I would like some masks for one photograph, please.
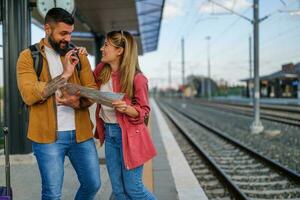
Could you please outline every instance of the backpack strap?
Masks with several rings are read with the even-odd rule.
[[[37,75],[38,79],[39,81],[40,79],[40,75],[42,71],[43,64],[43,60],[42,56],[40,52],[39,44],[37,43],[34,44],[29,46],[29,48],[31,52],[34,64],[34,69]]]
[[[37,43],[34,44],[29,46],[29,48],[31,52],[34,64],[34,69],[37,75],[38,79],[39,80],[40,80],[40,76],[42,71],[43,65],[43,58],[41,53],[40,52],[39,44]],[[79,78],[80,78],[81,64],[78,54],[77,56],[79,60],[78,64],[76,66],[77,73]],[[76,47],[72,44],[69,45],[74,48]]]

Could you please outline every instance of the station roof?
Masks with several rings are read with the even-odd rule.
[[[140,55],[156,50],[157,48],[164,4],[165,0],[89,0],[87,1],[75,0],[76,11],[75,14],[75,29],[72,38],[73,42],[80,46],[84,46],[88,48],[88,51],[93,54],[94,46],[94,35],[103,35],[112,30],[127,30],[136,38],[138,45]],[[44,20],[34,7],[32,14],[34,22],[38,25],[43,25]]]
[[[293,72],[285,72],[282,70],[280,70],[271,74],[263,76],[260,76],[260,80],[268,80],[281,79],[294,78],[298,78],[300,74],[300,62],[294,65],[295,69],[295,71]],[[248,81],[253,80],[253,78],[246,78],[248,79],[243,79],[240,81],[246,81],[244,82]]]
[[[294,73],[287,73],[280,70],[280,71],[275,72],[269,75],[261,76],[260,75],[260,80],[269,80],[280,79],[293,78],[297,78],[298,76],[298,74]],[[249,78],[245,79],[240,80],[242,81],[249,81],[254,79],[252,78]]]
[[[299,76],[295,73],[289,73],[281,71],[278,71],[269,75],[263,76],[259,79],[264,80],[270,80],[279,79],[292,78],[296,78]]]

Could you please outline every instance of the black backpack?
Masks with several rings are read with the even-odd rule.
[[[29,46],[29,50],[30,49],[34,64],[34,69],[37,75],[38,79],[39,81],[40,79],[40,75],[42,70],[43,64],[43,59],[42,55],[40,51],[39,44],[37,43],[34,44]],[[77,65],[76,64],[76,69],[79,77],[80,75],[81,65],[80,58],[79,61]],[[75,47],[74,45],[70,43],[70,47],[74,48]],[[80,57],[76,54],[78,58]]]

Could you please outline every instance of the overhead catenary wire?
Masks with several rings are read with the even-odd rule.
[[[224,37],[226,32],[227,32],[233,28],[236,23],[240,21],[240,18],[238,18],[238,19],[228,26],[224,31],[219,34],[219,38],[218,36],[216,40],[215,38],[212,42],[212,46],[213,45],[217,42],[215,41],[218,40],[223,37]],[[269,14],[265,15],[269,17],[274,15],[278,13],[278,10],[281,8],[277,9],[276,9],[272,11]],[[238,14],[244,16],[244,14],[245,14],[250,10],[252,6],[251,7],[246,10],[246,11],[241,14]],[[211,1],[213,0],[209,0],[207,1]],[[294,0],[293,4],[295,1],[297,0]],[[232,48],[231,51],[232,53]],[[266,18],[265,16],[264,18]],[[228,50],[227,52],[229,52]]]
[[[230,30],[239,20],[237,20],[229,26],[228,29],[224,29],[227,31],[223,31],[220,35],[220,37],[218,37],[218,40],[223,37],[224,37],[225,34],[224,33]],[[270,16],[275,14],[279,12],[275,11],[279,9],[277,9],[271,12],[267,15],[265,16]],[[219,55],[219,53],[217,52],[224,52],[224,49],[219,50],[221,51],[216,52],[215,51],[215,55]],[[225,51],[225,54],[230,53],[232,53],[233,52],[233,49],[230,50],[232,51]],[[215,45],[213,44],[217,43],[216,39],[212,41],[212,45]],[[224,53],[222,53],[222,56],[224,56]],[[245,14],[244,12],[242,15]],[[235,48],[234,52],[235,51],[236,50]]]
[[[273,41],[278,39],[279,38],[280,38],[290,35],[290,34],[296,32],[294,31],[299,31],[300,27],[300,25],[296,27],[293,26],[286,30],[275,35],[272,39],[267,39],[263,41],[265,42],[261,42],[264,44],[261,45],[261,49],[268,47]]]
[[[190,12],[191,13],[186,15],[185,20],[186,18],[185,23],[178,26],[178,31],[176,32],[177,38],[177,40],[175,36],[172,42],[173,47],[174,47],[176,44],[177,48],[171,48],[171,52],[167,57],[171,58],[172,61],[174,57],[175,56],[180,52],[179,50],[179,46],[180,44],[179,39],[184,35],[186,39],[186,43],[190,42],[191,37],[189,37],[190,33],[194,33],[193,31],[198,19],[197,18],[193,20],[193,15],[194,17],[197,13],[198,12],[194,13],[196,9],[194,9]],[[216,45],[226,37],[227,33],[231,33],[229,32],[238,24],[239,20],[235,20],[220,33],[216,36],[212,36],[211,46],[215,46]],[[276,11],[279,9],[275,9],[275,10],[266,15],[267,16],[269,17],[268,20],[264,21],[264,27],[268,26],[275,22],[278,23],[278,20],[282,21],[286,19],[280,16],[282,15]],[[288,36],[292,33],[284,33],[282,32],[277,34],[274,36],[268,38],[270,39],[263,40],[261,44],[264,48],[264,45],[268,46],[268,43],[279,38],[283,38]],[[222,50],[218,50],[218,52],[220,51],[224,51],[224,54],[232,54],[232,52],[235,52],[246,47],[246,45],[244,46],[238,46],[231,48],[230,47],[230,51],[225,51],[227,47]],[[242,34],[239,40],[235,40],[234,43],[242,43],[243,41],[243,36]],[[296,2],[294,1],[290,1],[287,3],[282,5],[285,6],[290,6]],[[234,8],[235,8],[235,0],[233,0],[234,2],[232,6],[229,7]],[[248,8],[247,10],[242,13],[245,14],[252,8]],[[218,56],[217,52],[213,52],[215,56]],[[200,48],[201,49],[197,52],[205,51],[204,50]],[[247,30],[247,39],[248,37],[249,32]],[[174,42],[174,39],[175,40],[179,41],[178,42]],[[232,55],[235,57],[236,53]],[[202,17],[205,15],[199,15]],[[189,55],[192,52],[188,52]],[[179,67],[179,64],[178,66],[175,67]],[[182,28],[185,27],[187,28]],[[246,39],[245,42],[246,44]]]

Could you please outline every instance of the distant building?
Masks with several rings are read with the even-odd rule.
[[[291,63],[283,65],[281,70],[273,73],[269,75],[263,76],[260,77],[260,93],[261,97],[280,98],[300,98],[300,84],[299,86],[300,78],[300,62],[296,64]],[[247,83],[247,87],[246,96],[248,97],[253,95],[253,77],[252,79],[248,78],[249,79],[242,79]]]
[[[207,97],[208,95],[208,91],[209,83],[210,81],[211,89],[211,94],[212,96],[217,93],[216,92],[218,88],[216,82],[211,79],[207,78],[209,77],[199,76],[191,75],[187,77],[187,83],[185,87],[186,89],[185,93],[189,96],[203,97]]]

